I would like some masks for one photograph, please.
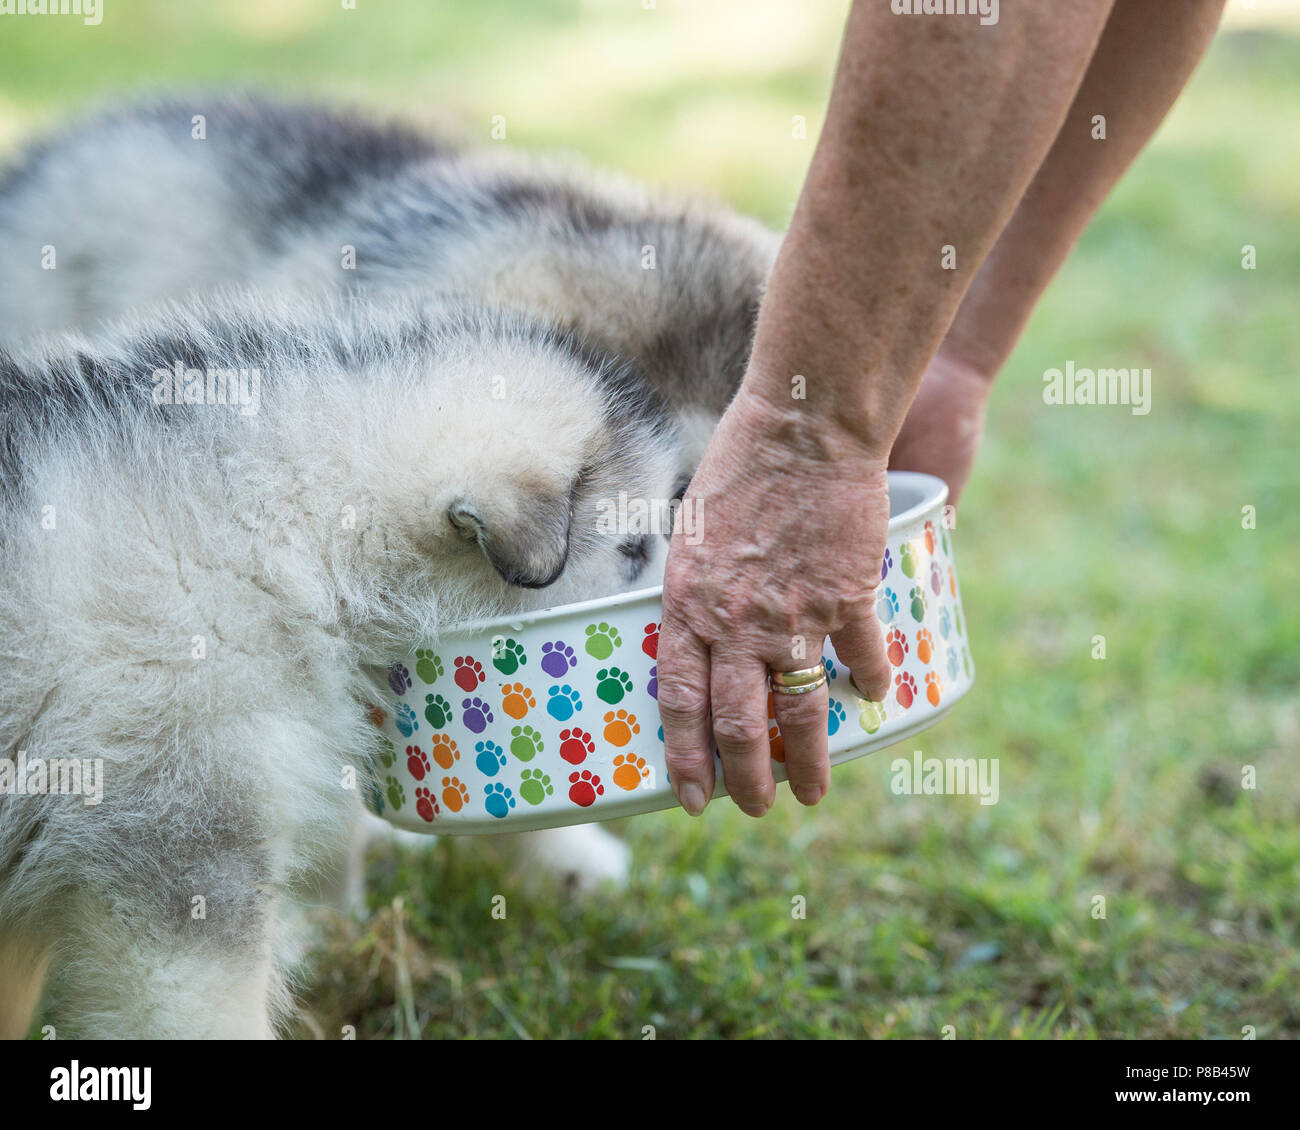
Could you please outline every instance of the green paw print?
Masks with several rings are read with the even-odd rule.
[[[367,774],[365,786],[366,792],[366,802],[369,808],[377,815],[382,815],[385,807],[382,791],[378,779],[371,774]]]
[[[910,578],[915,577],[916,575],[919,552],[910,541],[901,546],[900,561],[900,566],[904,574]]]
[[[523,726],[515,725],[511,730],[510,752],[522,762],[530,761],[539,753],[543,752],[544,746],[540,733],[531,726]]]
[[[416,650],[416,671],[420,678],[427,684],[432,684],[445,672],[441,659],[431,651],[424,649]]]
[[[925,619],[927,605],[924,590],[919,586],[914,586],[909,594],[911,615],[919,623]]]
[[[599,698],[611,705],[619,703],[632,689],[633,685],[629,676],[618,667],[611,667],[597,672],[597,694]]]
[[[514,675],[520,667],[526,664],[526,654],[523,646],[513,639],[506,638],[493,640],[492,657],[493,666],[501,673],[507,675]]]
[[[945,556],[950,556],[950,549],[947,534],[947,529],[945,524],[940,524],[940,533],[942,549]]]
[[[386,778],[387,792],[387,796],[391,805],[394,810],[400,810],[405,801],[405,791],[400,781],[390,776]]]
[[[386,769],[392,767],[396,760],[396,751],[391,742],[385,737],[380,737],[376,755],[378,761],[382,767]]]
[[[875,734],[885,722],[885,708],[883,703],[862,699],[859,705],[859,723],[862,729],[869,734]]]
[[[616,648],[621,645],[621,638],[616,629],[607,623],[601,622],[594,624],[588,625],[586,629],[586,636],[585,649],[589,655],[598,660],[608,659]]]
[[[554,790],[551,784],[551,778],[540,770],[524,769],[521,774],[519,793],[523,800],[532,805],[538,805],[548,796],[553,794]]]
[[[441,695],[435,694],[426,695],[425,717],[434,729],[443,729],[452,717],[452,707]]]
[[[970,654],[968,649],[963,649],[962,654],[963,669],[966,677],[970,678],[972,674],[972,667]]]
[[[954,608],[954,620],[957,634],[959,637],[963,635],[963,630],[961,613],[959,608]]]

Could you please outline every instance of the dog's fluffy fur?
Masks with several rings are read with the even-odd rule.
[[[450,621],[654,584],[662,565],[662,543],[600,531],[595,507],[618,493],[666,502],[681,485],[741,375],[774,237],[718,209],[661,202],[636,187],[521,163],[451,154],[415,135],[321,112],[230,100],[120,112],[30,151],[0,182],[0,426],[0,756],[102,758],[104,802],[87,807],[78,796],[0,796],[0,958],[33,972],[50,960],[61,1033],[93,1036],[267,1036],[285,1003],[281,915],[297,884],[346,847],[357,793],[341,786],[374,740],[361,705],[372,695],[371,671]],[[256,414],[231,405],[155,403],[153,373],[177,365],[200,371],[257,370],[262,381]],[[569,862],[584,849],[552,834],[536,854]],[[206,114],[206,141],[191,137],[192,114]],[[74,325],[82,335],[32,339]]]

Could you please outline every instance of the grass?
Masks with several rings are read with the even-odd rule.
[[[959,541],[977,690],[919,743],[927,756],[999,757],[1002,799],[895,797],[888,788],[891,752],[837,771],[832,795],[813,812],[784,801],[760,823],[718,804],[698,823],[671,812],[625,822],[637,862],[630,890],[580,904],[521,890],[495,842],[440,840],[427,853],[377,852],[371,861],[370,915],[362,922],[329,918],[297,1034],[450,1037],[681,1037],[936,1037],[949,1024],[960,1038],[1239,1038],[1248,1025],[1262,1038],[1300,1035],[1296,889],[1300,881],[1300,616],[1297,612],[1300,250],[1300,153],[1290,109],[1300,98],[1297,28],[1258,22],[1226,28],[1159,137],[1116,192],[1049,293],[997,387],[982,461],[960,513]],[[111,6],[98,30],[33,19],[7,21],[0,44],[0,144],[125,86],[254,83],[410,111],[407,115],[484,144],[492,115],[505,114],[512,145],[569,150],[661,183],[709,189],[778,226],[788,215],[813,143],[790,137],[795,114],[817,135],[843,4],[817,16],[789,3],[603,5],[558,1],[431,6],[367,0],[354,12],[304,2],[193,7],[152,0]],[[1142,365],[1153,369],[1153,411],[1043,405],[1040,374],[1073,358],[1078,365]],[[1245,244],[1256,247],[1257,270],[1240,267]]]

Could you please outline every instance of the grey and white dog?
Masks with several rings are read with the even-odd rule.
[[[743,372],[759,298],[778,243],[773,234],[716,206],[667,200],[626,182],[509,157],[451,152],[408,130],[258,100],[198,99],[115,112],[32,148],[0,178],[0,696],[0,1034],[22,1034],[48,969],[61,1036],[270,1036],[289,1002],[285,976],[299,891],[337,863],[354,837],[357,789],[344,788],[374,740],[364,712],[376,667],[453,621],[646,586],[659,578],[665,546],[635,531],[605,532],[596,507],[621,492],[666,504],[682,487]],[[613,874],[606,834],[577,828],[534,840],[532,855],[589,874]]]

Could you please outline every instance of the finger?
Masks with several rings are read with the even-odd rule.
[[[711,672],[712,728],[722,762],[724,781],[729,795],[746,814],[761,818],[773,804],[776,783],[772,775],[767,710],[767,665],[754,656],[722,655],[714,652]]]
[[[693,817],[702,813],[712,795],[715,777],[709,720],[710,698],[710,659],[707,647],[681,622],[666,615],[661,623],[657,656],[657,696],[663,729],[665,761],[671,786],[683,808]]]
[[[883,629],[873,612],[868,612],[851,620],[845,627],[832,634],[831,642],[839,659],[849,667],[853,683],[864,696],[872,701],[879,702],[884,700],[890,687],[891,671],[885,648]]]
[[[774,691],[773,700],[777,724],[780,728],[785,754],[785,764],[791,790],[802,805],[815,805],[829,790],[829,761],[827,729],[829,694],[824,684],[816,690],[798,696]]]

